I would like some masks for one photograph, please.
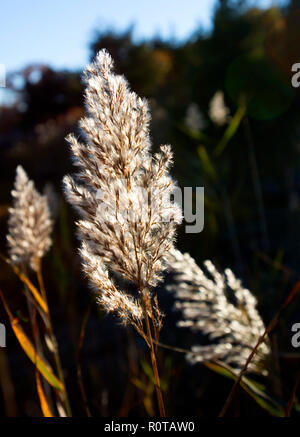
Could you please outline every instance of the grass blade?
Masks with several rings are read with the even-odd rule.
[[[295,401],[297,389],[300,384],[300,370],[297,376],[295,384],[290,395],[288,403],[286,408],[285,415],[286,417],[290,417],[292,408]]]
[[[241,381],[242,377],[247,370],[248,366],[258,350],[260,345],[264,342],[265,339],[276,326],[281,315],[293,300],[298,293],[300,289],[300,279],[298,279],[291,291],[283,303],[279,310],[275,315],[265,330],[262,336],[258,339],[257,343],[250,354],[244,366],[240,372],[237,379],[236,379],[230,392],[219,416],[220,417],[224,417],[235,395],[237,389]]]
[[[35,376],[36,378],[36,383],[38,395],[40,400],[40,403],[44,418],[45,417],[53,417],[50,408],[46,399],[39,374],[39,373],[36,368]]]
[[[21,272],[19,268],[11,263],[10,260],[1,254],[0,253],[0,258],[8,264],[19,278],[28,288],[35,300],[46,314],[48,314],[48,308],[47,304],[37,289],[27,277]]]
[[[256,403],[270,414],[270,415],[278,417],[284,417],[284,409],[276,400],[271,397],[263,390],[263,386],[250,379],[243,376],[241,380],[241,387],[254,399]],[[211,370],[215,372],[220,374],[225,377],[236,380],[238,377],[238,373],[233,369],[229,366],[224,363],[216,362],[205,362],[204,365]]]
[[[4,296],[0,289],[0,297],[4,306],[6,312],[9,318],[11,326],[18,341],[19,341],[20,345],[28,357],[37,368],[44,377],[52,386],[60,391],[64,391],[64,386],[54,374],[47,364],[46,364],[36,352],[31,342],[23,330],[19,323],[19,318],[14,318],[8,306]]]

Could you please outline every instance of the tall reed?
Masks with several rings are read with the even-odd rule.
[[[161,146],[160,152],[152,156],[150,150],[149,122],[150,116],[147,102],[129,90],[125,77],[114,74],[112,58],[105,50],[101,50],[93,63],[86,68],[84,77],[86,86],[85,97],[86,115],[80,122],[84,142],[79,142],[73,134],[68,137],[75,164],[80,170],[72,177],[66,176],[64,180],[65,192],[68,200],[77,210],[81,217],[77,224],[83,269],[98,297],[98,301],[107,312],[115,312],[124,324],[130,323],[144,339],[149,347],[155,382],[160,415],[165,415],[153,338],[157,341],[162,324],[162,315],[159,309],[157,299],[152,290],[161,278],[167,254],[172,247],[176,225],[181,222],[181,209],[169,198],[175,186],[167,171],[172,161],[172,154],[169,146]],[[137,290],[134,296],[117,288],[115,273],[134,284]]]
[[[41,195],[36,189],[33,181],[29,180],[28,176],[22,167],[18,166],[16,170],[16,177],[14,187],[12,191],[13,201],[13,206],[9,208],[8,231],[7,239],[9,256],[12,264],[18,266],[20,270],[15,270],[20,272],[24,282],[30,285],[31,289],[35,288],[28,278],[28,269],[34,270],[39,286],[39,293],[36,289],[35,295],[35,300],[31,299],[27,286],[25,290],[32,327],[32,331],[35,349],[41,349],[36,313],[38,307],[46,328],[45,343],[53,355],[59,379],[63,387],[62,402],[67,414],[71,416],[71,412],[65,385],[63,371],[59,355],[58,347],[53,328],[42,273],[42,258],[49,249],[52,243],[51,234],[53,225],[46,195]],[[39,377],[37,372],[37,381],[39,383]],[[38,391],[41,385],[38,384]],[[38,305],[42,303],[42,308]],[[61,395],[57,393],[59,399]]]

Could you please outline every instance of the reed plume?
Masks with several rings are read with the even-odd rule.
[[[79,122],[85,142],[78,141],[73,134],[67,138],[73,152],[74,164],[80,168],[74,177],[66,176],[64,180],[65,192],[68,200],[77,210],[82,218],[77,223],[83,269],[98,297],[98,301],[106,311],[116,313],[123,323],[131,323],[149,345],[156,384],[160,414],[164,413],[152,336],[158,339],[162,316],[152,289],[162,277],[168,252],[172,248],[176,225],[181,222],[181,209],[169,199],[175,185],[168,173],[172,158],[170,146],[161,146],[160,151],[153,156],[150,152],[149,120],[150,116],[147,101],[138,97],[129,87],[124,77],[113,73],[113,60],[105,50],[101,50],[93,63],[86,68],[84,76],[86,87],[85,96],[86,116]],[[135,298],[117,288],[112,272],[135,284],[137,291]]]
[[[218,126],[222,126],[224,125],[229,121],[230,117],[230,112],[229,108],[225,105],[224,99],[224,95],[222,91],[217,91],[212,98],[209,104],[209,115],[213,123],[214,123]]]
[[[265,330],[264,324],[256,308],[257,303],[256,299],[250,291],[242,286],[241,281],[237,279],[231,270],[227,268],[222,274],[217,270],[211,261],[204,261],[205,270],[201,269],[189,254],[183,254],[177,250],[173,250],[169,258],[169,270],[173,273],[174,281],[166,287],[175,296],[175,307],[182,312],[182,319],[178,322],[178,326],[190,328],[194,332],[206,335],[212,344],[206,345],[198,345],[192,346],[191,351],[186,357],[191,363],[216,360],[220,360],[238,369],[242,368],[250,353]],[[262,343],[258,353],[253,359],[249,366],[249,370],[258,373],[265,373],[264,362],[270,353],[269,343]]]
[[[50,235],[52,230],[53,223],[51,219],[46,196],[41,195],[36,189],[33,181],[29,180],[28,176],[22,167],[18,166],[16,170],[16,176],[14,188],[11,193],[13,197],[13,206],[9,208],[8,231],[7,239],[9,255],[12,262],[17,265],[28,265],[35,271],[37,271],[40,260],[49,249],[52,243]]]

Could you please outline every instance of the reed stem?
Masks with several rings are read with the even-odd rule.
[[[62,367],[59,355],[57,341],[53,330],[51,318],[49,310],[48,302],[46,293],[43,279],[41,265],[39,261],[37,271],[37,277],[41,294],[45,302],[48,311],[46,316],[47,318],[47,327],[53,347],[53,354],[58,375],[61,382],[64,388],[63,397],[63,401],[66,411],[67,415],[71,418],[72,414],[68,397],[66,389],[65,381]]]
[[[152,335],[147,308],[147,304],[143,298],[144,317],[145,319],[146,332],[148,340],[148,345],[150,350],[150,354],[153,372],[155,381],[155,385],[159,411],[161,417],[166,417],[166,415],[163,398],[161,388],[159,375],[156,356],[153,342]]]

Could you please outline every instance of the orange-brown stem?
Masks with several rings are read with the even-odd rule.
[[[154,347],[153,343],[152,334],[150,326],[148,314],[145,302],[144,300],[144,315],[145,319],[146,331],[149,342],[150,354],[153,371],[155,381],[155,385],[156,391],[159,410],[160,416],[162,417],[166,417],[166,415],[163,398],[161,388],[159,374],[157,365],[157,361]]]
[[[51,318],[50,316],[48,303],[42,274],[41,265],[39,261],[37,269],[37,277],[41,294],[45,302],[47,309],[47,327],[51,340],[53,348],[53,354],[55,362],[56,367],[60,381],[63,385],[64,389],[63,396],[64,405],[66,410],[67,415],[70,417],[72,416],[70,405],[64,379],[63,371],[59,355],[58,347],[55,335],[53,330]]]

